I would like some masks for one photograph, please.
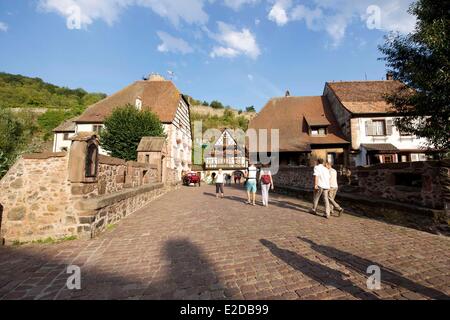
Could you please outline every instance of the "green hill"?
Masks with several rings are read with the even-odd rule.
[[[59,87],[45,82],[39,78],[33,78],[5,73],[0,73],[0,177],[21,153],[45,151],[51,149],[52,130],[63,121],[80,114],[90,105],[106,97],[104,93],[89,93],[82,89],[72,89],[64,87]]]
[[[82,89],[71,89],[64,87],[59,87],[45,82],[39,78],[31,78],[20,75],[16,75],[5,73],[0,73],[0,108],[38,108],[63,110],[75,112],[82,112],[84,108],[106,97],[104,93],[89,93]]]
[[[79,115],[90,105],[106,97],[104,93],[89,93],[82,89],[72,89],[64,87],[59,87],[45,82],[39,78],[33,78],[5,73],[0,73],[0,109],[8,109],[14,113],[19,119],[25,113],[32,117],[37,127],[35,133],[41,136],[42,140],[47,141],[52,138],[52,130],[63,121],[72,117]]]

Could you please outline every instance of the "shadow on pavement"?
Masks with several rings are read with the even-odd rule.
[[[347,275],[337,270],[328,267],[314,261],[308,259],[292,251],[286,249],[282,249],[272,242],[262,238],[260,241],[264,246],[268,248],[273,255],[293,268],[307,276],[313,280],[318,282],[326,286],[332,286],[344,292],[346,292],[359,299],[365,299],[378,300],[378,297],[368,292],[366,292],[353,284],[350,280],[346,279]]]
[[[127,257],[117,257],[117,263],[99,265],[78,261],[81,272],[81,290],[67,290],[67,280],[71,275],[66,272],[68,265],[77,265],[78,258],[63,258],[60,251],[54,251],[52,255],[46,252],[50,246],[25,248],[5,247],[0,248],[0,300],[30,300],[35,299],[52,300],[78,299],[83,300],[124,299],[140,299],[157,300],[161,299],[174,300],[188,299],[192,300],[207,299],[226,299],[226,288],[221,282],[213,267],[200,248],[187,239],[168,240],[162,249],[163,257],[157,266],[148,261],[156,261],[143,253],[142,257],[133,257],[134,261],[127,266],[122,263]],[[135,258],[141,259],[143,263],[135,263]],[[100,255],[95,259],[102,259]]]
[[[320,245],[309,239],[302,237],[298,237],[298,239],[309,244],[312,249],[319,253],[332,259],[350,269],[364,275],[367,275],[366,271],[369,266],[375,265],[381,268],[381,277],[382,283],[398,287],[404,288],[412,292],[415,292],[433,299],[437,299],[450,298],[450,297],[438,290],[421,285],[406,278],[394,270],[387,268],[373,261],[359,257],[344,251],[328,246]]]

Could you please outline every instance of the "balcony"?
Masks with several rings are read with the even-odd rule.
[[[246,167],[246,159],[242,157],[238,157],[240,158],[205,158],[205,167],[208,169],[222,169],[226,168],[231,169],[243,168]]]

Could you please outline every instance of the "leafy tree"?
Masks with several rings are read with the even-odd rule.
[[[246,108],[246,112],[256,112],[256,110],[254,106],[250,106]]]
[[[44,141],[47,141],[53,137],[53,132],[51,131],[64,121],[69,118],[70,118],[71,114],[67,112],[59,110],[54,110],[50,109],[38,118],[38,123],[42,131]]]
[[[137,160],[137,148],[142,137],[151,136],[164,136],[164,130],[162,125],[156,114],[149,111],[138,111],[133,105],[129,105],[115,109],[111,116],[106,119],[104,123],[105,127],[100,136],[100,143],[103,148],[110,153],[111,156],[127,160]]]
[[[209,103],[207,101],[203,101],[202,105],[205,106],[209,106]]]
[[[450,19],[450,1],[419,0],[410,7],[409,12],[417,16],[416,30],[412,33],[404,36],[397,34],[392,34],[386,38],[386,42],[380,49],[388,66],[393,72],[394,78],[403,82],[408,86],[386,97],[387,102],[392,104],[396,112],[405,116],[396,120],[396,124],[402,131],[422,137],[427,138],[431,146],[441,150],[450,149]]]
[[[0,151],[3,155],[3,157],[8,157],[14,154],[16,150],[18,145],[22,144],[25,129],[23,124],[11,111],[5,110],[0,110]]]
[[[25,148],[27,143],[30,141],[32,136],[36,130],[36,126],[33,124],[33,120],[29,113],[14,113],[6,109],[0,109],[0,178],[4,175],[19,155]]]
[[[216,100],[215,100],[211,102],[210,105],[213,109],[224,109],[224,107],[222,103]]]

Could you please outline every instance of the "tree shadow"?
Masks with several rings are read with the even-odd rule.
[[[370,266],[375,265],[381,268],[381,277],[382,283],[397,287],[401,287],[413,292],[415,292],[433,299],[450,298],[450,297],[438,290],[424,286],[410,280],[394,270],[383,266],[378,263],[354,255],[329,246],[320,245],[309,239],[302,237],[298,237],[298,239],[309,244],[312,249],[319,253],[332,259],[348,268],[361,274],[366,275],[367,269]]]
[[[163,258],[148,256],[130,257],[134,263],[116,268],[116,263],[123,263],[126,259],[120,256],[114,257],[110,255],[95,257],[95,259],[108,259],[112,263],[92,264],[85,261],[79,261],[79,257],[69,258],[64,256],[64,248],[55,255],[46,254],[49,246],[22,248],[16,248],[6,247],[0,248],[0,300],[18,299],[23,300],[41,299],[46,300],[100,300],[109,299],[120,300],[125,299],[148,300],[174,300],[227,299],[226,292],[227,288],[221,281],[207,257],[200,248],[187,239],[167,240],[162,249]],[[71,275],[66,272],[68,265],[79,265],[81,272],[81,290],[68,290],[67,285],[67,280]]]
[[[346,279],[347,275],[337,270],[328,267],[316,262],[303,257],[295,252],[286,249],[282,249],[270,241],[262,238],[259,242],[269,249],[272,254],[296,270],[302,273],[315,281],[327,286],[332,286],[359,299],[367,299],[378,300],[379,298],[371,293],[367,292],[360,288],[355,286],[350,280]]]

